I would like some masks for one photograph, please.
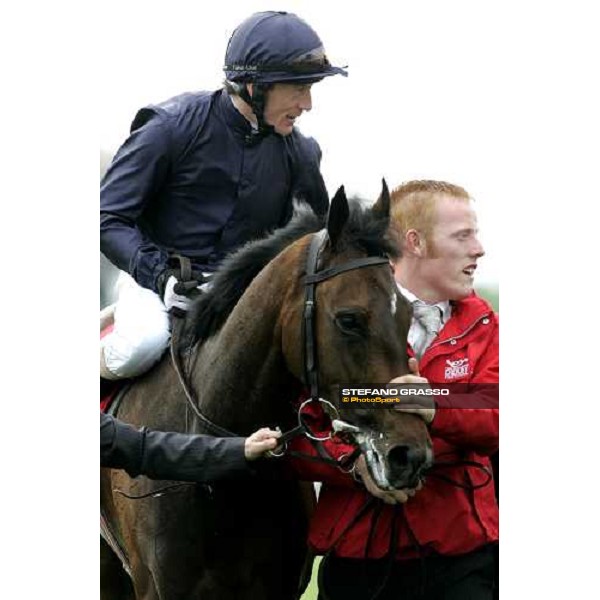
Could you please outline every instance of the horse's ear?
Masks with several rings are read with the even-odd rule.
[[[333,247],[335,247],[349,216],[349,209],[348,202],[343,184],[337,191],[331,202],[327,222],[327,227],[329,238]]]
[[[387,184],[384,178],[382,180],[382,191],[378,199],[375,203],[372,208],[373,212],[377,214],[381,218],[389,220],[390,208],[391,201],[389,192]]]

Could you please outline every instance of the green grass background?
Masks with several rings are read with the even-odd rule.
[[[476,286],[476,293],[490,302],[496,312],[499,312],[499,290],[497,286],[488,285],[484,286]]]
[[[317,580],[318,568],[322,557],[317,557],[313,564],[313,568],[312,577],[308,587],[306,591],[301,598],[301,600],[317,600],[318,594]]]

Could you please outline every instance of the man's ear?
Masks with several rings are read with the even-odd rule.
[[[247,83],[243,85],[245,85],[249,95],[252,99],[253,95],[253,83]]]
[[[423,235],[418,231],[414,229],[411,229],[406,232],[405,239],[405,252],[414,256],[422,258],[426,255],[427,248],[426,247],[426,242]]]

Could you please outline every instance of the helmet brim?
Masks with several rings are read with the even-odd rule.
[[[271,71],[258,71],[250,72],[231,71],[225,70],[226,74],[226,78],[230,81],[264,83],[280,83],[291,82],[314,83],[320,81],[324,78],[336,75],[348,76],[348,72],[344,68],[332,66],[328,66],[327,68],[313,73],[307,72]]]
[[[312,83],[320,81],[324,78],[336,75],[348,76],[348,72],[344,69],[340,67],[334,67],[332,66],[327,69],[313,74],[309,73],[289,73],[291,72],[258,73],[257,76],[256,82],[268,83],[287,82],[299,82]]]

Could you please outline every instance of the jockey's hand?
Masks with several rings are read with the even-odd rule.
[[[244,448],[246,460],[250,461],[255,460],[263,456],[266,452],[274,450],[278,444],[278,438],[280,438],[283,433],[267,428],[261,428],[246,438]]]
[[[166,281],[163,298],[162,298],[167,310],[170,310],[173,306],[185,311],[189,310],[191,303],[191,298],[175,292],[175,288],[179,283],[177,279],[174,275],[170,275]]]
[[[184,281],[179,280],[179,270],[167,269],[159,276],[157,281],[158,293],[162,300],[168,310],[175,307],[185,311],[189,310],[192,300],[196,298],[202,293],[208,291],[212,284],[210,280],[212,273],[203,273],[195,278]]]
[[[393,409],[399,412],[411,413],[419,415],[427,424],[431,424],[435,416],[436,407],[432,396],[415,395],[413,396],[403,396],[400,403],[393,406]],[[418,361],[414,358],[409,358],[409,368],[412,374],[405,375],[391,380],[388,385],[393,384],[407,385],[418,384],[414,387],[422,388],[423,387],[429,387],[429,383],[427,379],[420,376],[418,368]]]
[[[369,472],[364,455],[361,454],[355,463],[354,470],[356,475],[358,475],[368,492],[372,495],[380,499],[387,504],[395,504],[399,503],[404,504],[420,490],[422,486],[421,482],[416,488],[405,488],[400,490],[388,491],[383,490],[376,485]]]

